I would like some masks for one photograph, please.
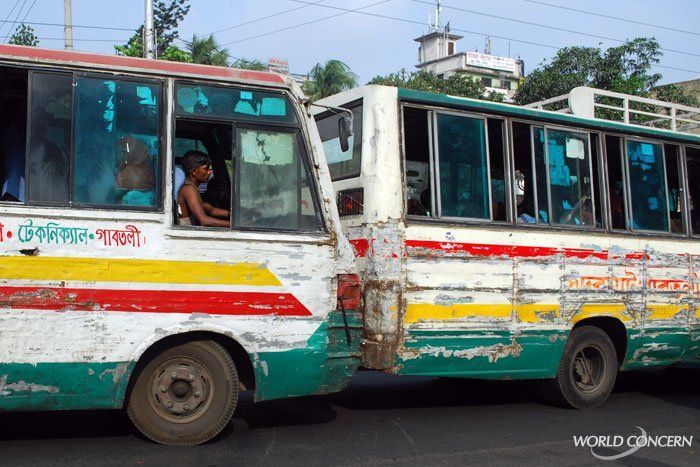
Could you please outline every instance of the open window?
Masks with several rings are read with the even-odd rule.
[[[429,128],[430,124],[429,113],[426,109],[403,106],[403,136],[405,159],[406,207],[408,215],[430,217],[435,215],[435,206],[433,202],[433,196],[434,190],[432,180],[431,163],[430,134]]]
[[[26,157],[27,100],[28,78],[28,72],[24,70],[0,66],[0,201],[11,202],[24,202],[26,194],[26,176],[25,171]]]
[[[700,147],[685,147],[687,183],[688,193],[690,230],[691,234],[696,236],[700,235]]]
[[[625,230],[628,226],[627,220],[628,204],[629,195],[625,181],[625,167],[623,163],[622,138],[616,136],[606,135],[604,140],[607,166],[609,194],[609,207],[611,223],[611,228],[615,230]]]

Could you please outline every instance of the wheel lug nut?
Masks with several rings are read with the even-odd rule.
[[[188,404],[185,404],[183,408],[183,409],[187,411],[187,410],[191,409],[190,408]]]
[[[168,408],[173,408],[173,404],[172,402],[168,402],[167,404]]]
[[[193,395],[195,398],[199,398],[201,395],[200,391],[194,391]]]
[[[167,387],[164,385],[160,385],[159,388],[160,391],[164,393],[167,391]]]
[[[170,375],[172,379],[176,379],[177,378],[177,374],[176,372],[172,372]]]
[[[188,380],[190,381],[194,381],[195,378],[193,374],[189,374],[188,376]]]

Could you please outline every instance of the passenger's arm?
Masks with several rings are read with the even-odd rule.
[[[184,202],[186,203],[189,214],[194,217],[199,225],[204,226],[226,227],[230,227],[230,221],[221,219],[208,215],[199,197],[199,193],[195,187],[191,185],[181,187],[181,192]]]
[[[211,216],[223,219],[229,219],[230,215],[229,211],[225,209],[219,208],[216,207],[207,202],[203,202],[203,206],[205,213]]]

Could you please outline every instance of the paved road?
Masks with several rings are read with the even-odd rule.
[[[647,466],[676,465],[700,465],[700,371],[685,371],[622,374],[612,398],[604,407],[590,411],[575,411],[552,407],[540,403],[525,382],[500,382],[388,376],[371,372],[359,372],[347,390],[340,394],[265,402],[253,405],[249,397],[243,399],[232,423],[223,435],[207,445],[187,448],[165,447],[152,444],[134,433],[125,415],[120,412],[91,412],[4,414],[0,416],[0,465],[243,465],[341,465],[345,464],[458,465],[490,464],[509,465],[593,465],[597,464]],[[652,435],[693,435],[692,448],[645,448],[617,461],[602,462],[592,456],[590,448],[574,446],[573,435],[635,435],[639,426]],[[597,449],[598,454],[611,455],[621,450]]]

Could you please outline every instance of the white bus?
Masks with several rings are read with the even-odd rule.
[[[15,46],[0,47],[0,410],[126,409],[135,425],[148,437],[163,444],[197,444],[212,438],[228,423],[236,407],[239,391],[252,390],[257,400],[331,392],[342,389],[360,361],[358,305],[359,289],[351,246],[342,234],[321,143],[299,87],[289,78],[271,73]],[[213,170],[213,178],[198,186],[203,201],[228,213],[227,227],[180,226],[177,202],[181,156],[194,149],[209,160],[196,170]]]
[[[392,373],[508,379],[519,378],[546,379],[560,402],[579,408],[601,405],[610,394],[618,370],[700,361],[700,136],[683,131],[698,127],[700,110],[614,94],[593,97],[590,89],[574,92],[588,104],[588,115],[572,114],[380,86],[363,86],[319,101],[352,110],[356,127],[352,149],[344,152],[338,146],[335,112],[320,110],[316,117],[335,189],[344,231],[355,247],[364,293],[364,366]],[[626,124],[602,119],[620,117]]]

